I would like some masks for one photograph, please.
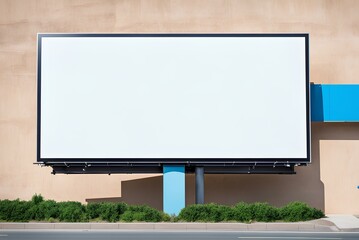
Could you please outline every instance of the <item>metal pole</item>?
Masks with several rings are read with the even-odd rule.
[[[204,167],[196,167],[195,170],[195,184],[196,198],[195,200],[196,204],[204,204]]]

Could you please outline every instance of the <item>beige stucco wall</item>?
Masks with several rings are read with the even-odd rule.
[[[36,33],[41,32],[228,32],[310,32],[310,67],[311,81],[317,83],[359,83],[359,1],[354,0],[322,1],[308,0],[252,1],[189,1],[159,0],[138,1],[134,0],[124,1],[22,0],[0,0],[0,176],[0,198],[17,198],[28,199],[35,193],[42,193],[45,197],[60,200],[73,200],[82,201],[108,197],[135,203],[148,203],[158,208],[162,206],[161,176],[141,179],[150,175],[50,175],[51,169],[32,165],[36,160]],[[294,200],[305,201],[330,213],[350,213],[359,214],[359,190],[355,188],[359,183],[359,123],[319,123],[313,125],[312,139],[313,164],[308,167],[298,168],[298,175],[206,175],[206,201],[231,204],[240,201],[267,201],[278,206]],[[194,176],[187,176],[187,203],[194,203]]]

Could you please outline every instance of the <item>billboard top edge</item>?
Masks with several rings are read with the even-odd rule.
[[[37,33],[38,38],[49,37],[303,37],[308,38],[310,33]]]

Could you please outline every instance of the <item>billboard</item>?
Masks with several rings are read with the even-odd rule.
[[[37,161],[46,164],[93,162],[99,164],[127,163],[133,165],[146,163],[161,164],[227,164],[310,163],[309,66],[308,34],[38,34],[38,132]]]

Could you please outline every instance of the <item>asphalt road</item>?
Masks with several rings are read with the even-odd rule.
[[[156,240],[168,239],[173,240],[185,240],[183,239],[204,240],[212,239],[225,240],[268,240],[272,239],[285,240],[329,240],[352,239],[359,239],[359,232],[352,232],[348,233],[340,232],[328,232],[324,233],[316,232],[182,232],[164,231],[160,232],[152,231],[130,231],[97,231],[93,230],[89,231],[71,231],[67,230],[61,231],[30,231],[22,230],[20,231],[0,231],[0,240],[96,240],[133,240],[137,239]]]

